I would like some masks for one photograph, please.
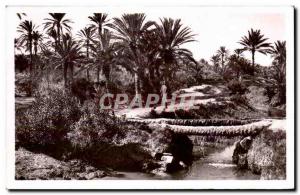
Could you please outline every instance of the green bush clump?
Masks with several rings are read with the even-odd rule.
[[[150,137],[150,133],[136,128],[115,117],[110,115],[104,111],[85,109],[80,119],[72,125],[72,130],[67,134],[67,138],[70,142],[73,150],[72,153],[72,158],[80,158],[90,163],[94,166],[100,168],[104,168],[108,167],[120,170],[130,170],[134,171],[141,170],[146,160],[152,158],[146,146],[146,142]]]
[[[16,115],[16,135],[17,145],[34,152],[42,152],[55,158],[64,160],[75,159],[81,159],[99,168],[111,168],[121,170],[132,170],[136,171],[144,168],[145,163],[151,163],[153,160],[154,149],[160,147],[166,149],[166,146],[160,146],[158,142],[148,140],[156,140],[157,135],[149,133],[149,129],[145,129],[141,126],[133,125],[112,115],[106,111],[100,110],[86,102],[82,105],[78,100],[63,89],[59,88],[52,88],[37,94],[36,99],[32,106],[24,110],[18,109]]]
[[[82,114],[79,120],[74,123],[71,127],[72,131],[71,131],[66,135],[71,144],[73,148],[77,151],[84,151],[93,148],[95,144],[100,142],[103,143],[110,143],[114,140],[119,140],[125,137],[127,127],[124,123],[124,122],[117,118],[110,115],[106,111],[102,111],[97,109],[93,109],[83,108],[82,110]]]
[[[246,93],[247,91],[247,86],[241,82],[237,80],[233,80],[229,82],[227,86],[228,89],[230,90],[231,94],[238,94],[242,95]]]
[[[22,112],[17,113],[16,118],[18,125],[16,125],[16,137],[18,142],[21,146],[29,148],[33,150],[46,150],[50,153],[54,155],[62,155],[64,148],[67,148],[68,142],[66,138],[66,134],[71,131],[71,127],[74,122],[79,120],[81,113],[77,100],[71,96],[68,92],[60,89],[48,89],[48,93],[41,94],[41,93],[36,95],[35,101],[31,107],[26,110]]]
[[[236,94],[230,97],[231,102],[232,101],[239,105],[249,107],[250,109],[249,102],[246,96],[237,94]]]

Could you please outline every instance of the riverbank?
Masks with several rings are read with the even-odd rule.
[[[242,138],[239,131],[230,131],[236,129],[243,129],[243,134],[259,133],[259,129],[251,123],[257,120],[225,119],[218,119],[212,114],[213,119],[196,120],[151,118],[145,119],[139,119],[139,122],[132,122],[127,118],[115,116],[95,108],[86,102],[82,105],[66,91],[56,87],[41,91],[42,93],[36,95],[34,102],[20,106],[20,102],[16,101],[16,148],[25,148],[31,152],[33,157],[37,154],[47,155],[54,164],[59,164],[58,160],[62,162],[56,173],[47,169],[46,173],[50,172],[49,178],[69,177],[60,175],[68,175],[68,167],[73,166],[64,163],[79,160],[99,170],[113,169],[118,171],[135,172],[156,175],[168,173],[175,173],[180,170],[187,170],[197,160],[201,160],[209,155],[232,145]],[[204,85],[203,89],[198,87],[185,89],[183,94],[189,93],[206,98],[222,94],[222,90],[218,88]],[[190,136],[194,129],[207,132],[204,136]],[[35,178],[30,176],[18,176],[18,178]],[[174,128],[186,130],[183,132],[174,130]],[[73,174],[72,178],[81,179]],[[220,106],[218,103],[210,105]],[[27,159],[21,158],[20,162]],[[37,174],[36,179],[40,178]],[[21,162],[21,170],[23,170]]]

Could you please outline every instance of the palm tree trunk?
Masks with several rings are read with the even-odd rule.
[[[34,59],[33,70],[37,69],[37,67],[34,67],[34,65],[37,66],[37,42],[34,42]]]
[[[224,69],[224,56],[222,54],[221,59],[221,66],[222,64],[221,72],[223,75]]]
[[[154,93],[156,92],[155,86],[154,88],[155,85],[154,80],[155,78],[154,73],[155,75],[154,70],[154,68],[149,68],[149,83],[152,90],[149,92]]]
[[[34,46],[34,55],[37,56],[37,43],[35,41]]]
[[[68,64],[67,62],[64,62],[63,69],[64,83],[66,89],[68,84],[67,82],[68,82],[67,78],[67,74]]]
[[[70,79],[71,83],[73,83],[74,77],[74,64],[72,64],[74,63],[70,64]]]
[[[252,73],[254,76],[255,68],[255,50],[252,50],[252,67],[253,71],[252,69]]]
[[[57,34],[58,40],[58,44],[60,44],[60,27],[58,23],[57,28]]]
[[[138,84],[139,86],[139,81],[137,72],[135,72],[134,75],[135,91],[135,92],[136,97],[139,93],[139,89]]]
[[[100,80],[100,65],[98,65],[97,68],[97,81],[99,84]]]
[[[87,46],[86,50],[87,60],[89,59],[89,41],[87,41]],[[89,70],[88,67],[86,71],[87,77],[88,82],[90,80],[89,76],[90,78],[89,74]]]
[[[30,59],[30,68],[29,66],[30,70],[30,74],[32,74],[33,66],[33,61],[32,46],[32,41],[29,41],[29,45]]]

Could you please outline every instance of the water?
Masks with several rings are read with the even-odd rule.
[[[234,163],[232,164],[231,160],[234,148],[234,144],[233,146],[228,147],[221,151],[212,153],[205,157],[194,161],[192,165],[186,170],[180,171],[173,174],[169,174],[163,173],[160,175],[156,175],[137,172],[120,172],[120,177],[107,177],[103,179],[123,179],[127,180],[136,179],[140,179],[144,180],[149,179],[169,179],[192,180],[259,180],[260,176],[253,174],[247,170],[239,170]]]
[[[235,164],[232,163],[232,156],[235,145],[228,147],[221,151],[210,154],[204,158],[198,159],[200,160],[195,161],[186,173],[176,175],[178,179],[182,179],[191,180],[195,179],[200,180],[255,180],[260,178],[260,176],[252,174],[249,170],[241,170],[237,168]]]

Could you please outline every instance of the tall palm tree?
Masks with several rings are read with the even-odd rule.
[[[24,20],[18,27],[18,32],[22,34],[21,35],[18,40],[19,40],[20,45],[24,45],[26,46],[26,50],[29,51],[30,59],[30,72],[32,72],[32,65],[33,59],[32,61],[33,55],[32,56],[33,38],[33,33],[36,27],[32,22],[33,21]]]
[[[55,29],[52,29],[48,31],[47,34],[49,36],[48,39],[49,39],[48,44],[52,46],[54,48],[55,52],[57,47],[58,41],[57,43],[58,35]],[[52,39],[54,40],[51,40]]]
[[[105,13],[94,13],[93,16],[89,16],[88,18],[94,23],[92,26],[97,32],[99,41],[100,41],[103,31],[109,24],[109,22],[107,18],[109,16]],[[97,82],[101,81],[100,80],[100,76],[101,64],[98,64],[97,69]]]
[[[104,74],[106,82],[107,83],[110,79],[110,72],[111,66],[115,61],[116,63],[115,54],[116,56],[115,44],[113,41],[112,36],[112,32],[107,29],[105,29],[101,36],[100,41],[91,39],[92,43],[90,47],[92,52],[91,53],[92,57],[97,60],[96,61],[96,65],[98,64],[102,64],[102,70]]]
[[[62,40],[57,46],[55,58],[57,59],[58,64],[55,68],[61,68],[62,66],[63,71],[63,75],[65,87],[69,86],[68,85],[68,69],[70,69],[70,73],[71,81],[73,80],[73,74],[74,66],[78,61],[82,59],[81,50],[80,46],[77,43],[70,35],[62,35]]]
[[[105,84],[106,92],[109,93],[109,89],[108,85],[110,81],[110,76],[112,67],[118,62],[118,58],[116,54],[115,45],[116,45],[113,41],[112,36],[112,32],[107,29],[106,28],[103,32],[101,38],[100,36],[100,41],[91,39],[93,44],[91,46],[92,55],[95,60],[96,58],[96,62],[95,65],[102,64],[102,71],[105,78]],[[111,103],[111,99],[109,97],[109,104],[112,105]]]
[[[81,45],[86,48],[86,61],[89,65],[89,57],[91,45],[91,40],[92,42],[95,36],[94,29],[91,27],[85,27],[79,31],[78,36],[79,36]],[[89,73],[89,69],[88,67],[86,68],[87,80],[89,81],[90,78]]]
[[[221,67],[222,65],[221,70],[223,73],[225,70],[225,60],[228,56],[229,52],[226,48],[225,46],[221,46],[219,49],[218,51],[217,49],[217,54],[220,56],[221,60]]]
[[[67,30],[69,33],[71,29],[71,27],[69,24],[73,22],[69,19],[64,19],[64,18],[66,14],[64,13],[50,13],[48,14],[52,17],[44,19],[47,21],[44,24],[44,29],[47,29],[48,32],[52,32],[52,34],[54,29],[57,35],[56,38],[56,45],[60,43],[61,36],[65,33],[63,31],[64,29]]]
[[[41,50],[42,44],[43,35],[40,32],[36,30],[37,31],[33,31],[32,35],[33,43],[34,59],[35,61],[34,66],[38,65],[37,64],[37,58],[38,60],[37,56],[38,48],[40,48]],[[35,70],[36,68],[37,67],[32,68]]]
[[[33,36],[33,46],[34,54],[36,57],[38,49],[38,48],[43,38],[43,35],[38,31],[33,31],[32,38]]]
[[[144,55],[141,59],[143,66],[144,71],[141,71],[139,74],[140,80],[145,93],[157,93],[160,91],[161,73],[161,68],[162,60],[160,59],[159,52],[160,43],[158,35],[155,28],[154,29],[148,30],[143,33],[142,36],[140,40],[139,46],[140,52]]]
[[[276,41],[270,52],[273,58],[274,58],[272,67],[273,69],[273,78],[275,79],[276,83],[276,85],[275,85],[278,91],[280,100],[280,104],[285,103],[286,89],[286,41]]]
[[[145,22],[146,15],[141,13],[136,13],[134,14],[123,14],[121,18],[114,18],[113,24],[109,26],[114,29],[116,33],[115,37],[123,47],[122,46],[123,53],[129,60],[132,66],[131,70],[134,75],[135,87],[135,91],[136,95],[139,94],[139,80],[138,73],[142,70],[140,70],[143,65],[142,62],[143,55],[140,48],[140,41],[144,32],[148,30],[155,23],[151,21]]]
[[[271,44],[266,42],[268,39],[269,38],[264,38],[264,36],[265,35],[261,34],[260,30],[253,30],[252,27],[250,31],[248,31],[248,36],[244,36],[238,43],[239,43],[244,46],[244,50],[247,50],[251,52],[252,58],[252,63],[253,73],[254,75],[255,63],[255,53],[257,52],[261,53],[265,55],[270,52]]]
[[[102,33],[104,28],[108,26],[109,22],[108,18],[107,20],[108,15],[105,13],[94,13],[93,16],[91,16],[87,17],[95,24],[91,26],[98,30],[98,36],[101,36]]]
[[[163,62],[164,67],[164,77],[167,87],[170,88],[169,84],[169,79],[171,79],[173,73],[172,69],[177,66],[180,60],[189,60],[195,63],[197,63],[193,58],[191,51],[185,48],[180,48],[183,44],[195,41],[194,36],[191,31],[190,27],[184,27],[182,24],[180,19],[175,20],[171,18],[164,18],[160,20],[160,24],[156,24],[156,28],[160,44],[159,49],[160,54],[159,55]]]
[[[279,64],[282,66],[286,66],[286,41],[276,41],[274,44],[274,48],[273,46],[270,52],[272,56],[277,62]]]
[[[216,72],[218,72],[220,64],[220,60],[221,60],[219,55],[213,55],[210,60],[213,64],[215,71]]]

